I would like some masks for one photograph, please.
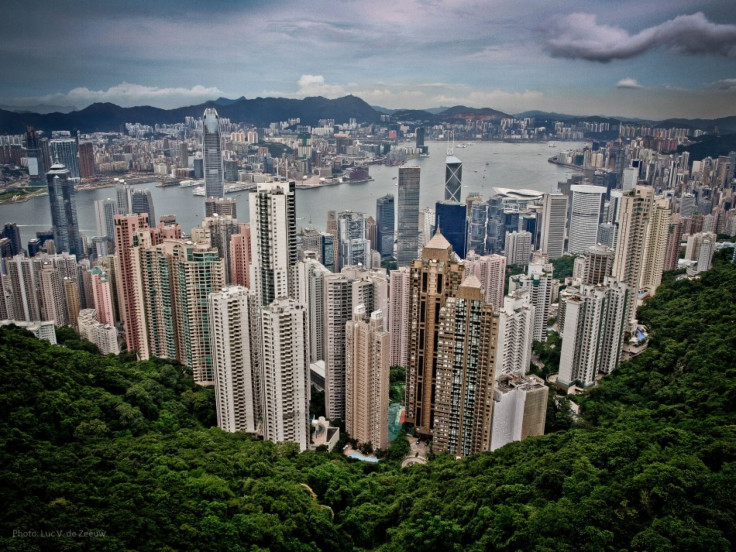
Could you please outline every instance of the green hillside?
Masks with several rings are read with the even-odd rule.
[[[642,356],[625,364],[581,400],[585,417],[570,430],[511,444],[499,450],[458,461],[444,456],[401,471],[396,462],[365,464],[322,452],[299,453],[292,444],[277,445],[213,429],[214,394],[195,386],[181,366],[160,360],[142,363],[49,345],[16,328],[0,329],[0,494],[0,548],[4,550],[411,550],[728,551],[736,542],[736,267],[719,259],[715,268],[696,281],[666,282],[639,315],[650,330],[651,346]],[[93,536],[65,536],[68,531],[89,531]]]

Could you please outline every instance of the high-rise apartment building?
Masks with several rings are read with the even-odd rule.
[[[583,284],[593,285],[602,284],[606,277],[611,276],[613,261],[613,251],[608,247],[602,244],[598,244],[587,249],[585,257],[584,268],[582,279]]]
[[[418,251],[419,213],[420,171],[420,167],[400,167],[398,179],[398,222],[397,245],[397,261],[399,267],[408,266],[416,259]]]
[[[420,259],[413,261],[410,269],[409,348],[409,356],[407,370],[406,403],[406,421],[414,424],[418,433],[422,435],[431,435],[435,413],[434,388],[436,383],[438,358],[437,343],[439,329],[440,311],[448,297],[456,296],[457,289],[464,277],[464,268],[462,264],[453,261],[452,245],[438,232],[424,248]]]
[[[221,148],[221,140],[219,116],[215,108],[208,108],[204,110],[203,121],[203,140],[202,147],[204,166],[205,194],[208,198],[213,197],[220,198],[224,196],[223,173],[223,164]]]
[[[446,201],[458,203],[461,201],[462,181],[462,162],[456,157],[452,155],[448,155],[446,159],[445,181],[444,192],[444,200]]]
[[[382,257],[389,257],[393,256],[395,221],[394,197],[391,193],[377,199],[376,204],[377,248]]]
[[[114,326],[117,320],[115,304],[115,296],[112,279],[101,269],[95,266],[90,272],[94,308],[98,321],[103,324]]]
[[[495,311],[500,310],[504,303],[504,293],[506,274],[506,257],[496,254],[491,255],[475,256],[466,259],[465,265],[466,269],[465,271],[466,275],[473,273],[480,281],[485,293],[485,300],[493,306]]]
[[[627,305],[627,330],[633,334],[636,324],[636,317],[637,298],[644,259],[644,253],[646,246],[647,231],[651,215],[653,199],[653,188],[649,186],[637,185],[632,189],[623,193],[619,214],[616,247],[614,255],[613,276],[617,281],[627,284],[630,298]]]
[[[241,223],[239,226],[239,231],[231,236],[229,245],[230,271],[229,277],[231,284],[243,286],[249,289],[251,288],[250,281],[251,243],[250,223]]]
[[[496,352],[496,378],[509,374],[524,375],[528,372],[531,361],[535,315],[535,307],[531,302],[529,289],[521,288],[505,297],[503,307],[497,312],[498,320],[498,336]]]
[[[136,351],[142,359],[148,358],[147,343],[145,335],[145,326],[141,326],[142,307],[136,295],[135,284],[138,278],[133,263],[133,252],[132,248],[138,246],[138,233],[149,228],[147,215],[119,215],[114,216],[115,234],[115,252],[116,258],[118,301],[125,330],[125,339],[128,351]]]
[[[409,349],[409,340],[410,276],[410,271],[408,267],[403,267],[390,271],[390,290],[389,295],[390,305],[389,309],[390,315],[389,325],[390,339],[390,365],[406,367],[408,363]]]
[[[249,194],[251,237],[251,253],[250,282],[260,299],[260,306],[269,305],[274,299],[282,297],[292,297],[294,293],[293,269],[297,261],[297,248],[295,186],[294,181],[259,183],[256,191]]]
[[[566,299],[564,329],[564,338],[562,343],[558,383],[564,386],[569,386],[576,383],[584,387],[594,385],[598,372],[607,374],[613,371],[619,362],[627,320],[626,315],[628,302],[632,299],[628,286],[612,278],[607,277],[602,285],[582,285],[578,293]]]
[[[236,220],[237,216],[237,208],[235,199],[225,198],[205,198],[205,217],[211,217],[215,215],[222,216],[229,216]]]
[[[603,201],[606,191],[606,187],[587,185],[572,185],[571,190],[572,195],[568,250],[571,255],[585,253],[590,246],[596,245]]]
[[[345,419],[345,326],[352,316],[352,282],[346,274],[330,274],[323,277],[324,287],[323,295],[325,316],[324,329],[325,390],[326,416],[330,419]]]
[[[672,214],[668,226],[667,241],[663,271],[674,270],[677,266],[682,239],[682,234],[683,228],[682,219],[679,214]]]
[[[39,300],[38,285],[38,278],[33,263],[33,259],[20,255],[5,260],[10,292],[9,305],[15,320],[32,322],[41,320],[41,304]]]
[[[84,256],[84,248],[79,230],[77,214],[74,184],[70,177],[70,172],[64,165],[54,164],[46,175],[47,181],[55,247],[57,252],[66,251],[79,257]]]
[[[220,258],[216,249],[184,242],[179,242],[172,245],[172,272],[173,278],[172,295],[175,305],[176,331],[180,362],[192,369],[195,383],[202,385],[210,385],[214,383],[214,371],[209,331],[207,298],[210,293],[220,290],[225,286],[225,269],[224,260]]]
[[[667,251],[667,244],[671,212],[668,199],[660,198],[654,198],[643,259],[642,271],[639,285],[641,289],[646,289],[651,295],[655,294],[657,288],[661,282]]]
[[[309,447],[310,439],[309,409],[310,393],[309,357],[307,331],[306,307],[289,298],[279,298],[261,309],[263,394],[262,404],[263,432],[264,439],[276,442],[288,441],[297,443],[303,452]]]
[[[493,315],[493,307],[485,302],[480,282],[472,273],[459,285],[455,296],[448,296],[439,310],[434,398],[434,415],[432,431],[434,450],[458,456],[462,456],[490,450],[491,438],[494,377],[498,331],[497,320]]]
[[[535,308],[535,316],[533,337],[534,341],[547,341],[547,328],[554,284],[553,271],[553,265],[549,264],[531,263],[528,268],[527,274],[512,276],[509,282],[509,294],[520,288],[528,288],[531,302]]]
[[[297,275],[298,301],[307,307],[307,315],[308,319],[310,363],[325,359],[325,332],[326,316],[325,309],[326,305],[324,296],[325,290],[324,278],[332,273],[318,261],[311,259],[306,259],[297,263]]]
[[[260,314],[254,293],[241,286],[231,286],[209,294],[208,299],[210,334],[218,427],[226,431],[256,433],[261,416],[262,394],[260,372]]]
[[[507,263],[511,265],[528,265],[530,261],[532,246],[532,234],[526,231],[518,232],[517,231],[511,232],[506,231],[505,237],[505,250]]]
[[[346,323],[345,334],[346,358],[346,407],[345,424],[346,430],[351,437],[361,443],[371,443],[374,448],[387,449],[388,443],[388,424],[390,337],[383,325],[383,316],[380,310],[372,313],[367,321],[364,305],[355,307],[352,319]]]
[[[365,218],[363,213],[348,211],[343,211],[338,213],[337,220],[339,252],[338,256],[340,269],[347,266],[362,264],[363,266],[370,267],[370,243],[366,236],[366,231]]]
[[[528,437],[543,435],[545,426],[549,388],[545,384],[543,380],[534,376],[520,376],[508,374],[497,379],[494,391],[493,416],[491,446],[491,450],[495,450],[510,442],[523,440]]]
[[[540,248],[542,252],[547,254],[550,260],[556,259],[562,257],[564,253],[565,232],[567,221],[568,197],[562,194],[545,194],[543,201],[541,240]]]

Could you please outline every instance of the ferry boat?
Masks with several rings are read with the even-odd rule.
[[[193,180],[189,179],[191,180],[185,180],[181,181],[180,186],[184,188],[189,187],[201,186],[203,181],[199,180]]]
[[[199,186],[193,191],[193,195],[196,196],[205,197],[206,195],[205,187],[203,186]]]

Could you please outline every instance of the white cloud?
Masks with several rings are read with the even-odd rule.
[[[617,88],[626,89],[641,89],[645,87],[639,83],[636,79],[628,77],[619,80],[616,85]]]
[[[320,75],[302,74],[298,81],[298,89],[296,95],[300,97],[313,96],[322,96],[332,98],[346,95],[347,93],[342,85],[331,85],[326,83],[324,77]]]
[[[707,88],[718,90],[727,90],[731,91],[736,90],[736,78],[725,78],[727,79],[722,79],[710,84]]]

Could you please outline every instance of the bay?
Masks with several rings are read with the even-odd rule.
[[[462,161],[463,200],[471,193],[478,193],[486,200],[495,186],[516,189],[533,189],[542,192],[554,192],[558,182],[566,180],[575,171],[550,163],[546,160],[560,149],[580,148],[584,143],[568,142],[551,149],[547,143],[527,143],[475,142],[462,147],[455,146],[454,155]],[[297,190],[297,226],[304,227],[310,223],[318,229],[324,229],[329,209],[359,211],[375,217],[375,203],[377,198],[392,193],[397,200],[398,167],[370,166],[370,174],[373,180],[368,182]],[[194,188],[158,187],[153,180],[149,183],[134,185],[135,189],[151,189],[157,218],[165,214],[175,214],[185,233],[189,233],[192,227],[199,225],[204,215],[204,198],[191,195]],[[444,199],[445,162],[447,153],[445,142],[428,142],[430,156],[407,161],[406,166],[419,166],[421,170],[420,191],[420,207],[434,207],[435,202]],[[48,197],[43,196],[21,203],[0,205],[0,224],[14,222],[19,225],[24,248],[37,231],[47,230],[52,226]],[[94,211],[94,201],[115,196],[114,188],[102,188],[77,192],[76,199],[80,231],[90,238],[96,234]],[[237,200],[238,220],[248,222],[248,193],[244,191],[226,195]]]

